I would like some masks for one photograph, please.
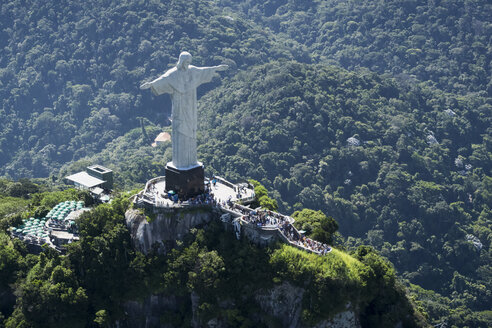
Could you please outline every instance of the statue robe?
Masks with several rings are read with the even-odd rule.
[[[164,74],[155,80],[151,82],[151,90],[156,95],[167,93],[171,94],[172,104],[172,162],[173,166],[179,169],[189,169],[198,166],[196,147],[197,111],[197,100],[196,91],[198,86],[211,81],[216,69],[212,67],[197,67],[189,65],[187,69],[179,69],[175,67],[169,70]]]

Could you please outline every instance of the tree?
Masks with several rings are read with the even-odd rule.
[[[267,190],[262,184],[255,180],[252,179],[248,181],[254,186],[254,187],[256,202],[256,206],[260,206],[260,207],[265,209],[274,211],[278,210],[278,204],[276,200],[269,197],[268,194]]]
[[[338,223],[331,217],[327,217],[324,213],[320,211],[316,211],[309,209],[304,209],[300,211],[296,211],[291,215],[296,220],[294,224],[297,229],[306,231],[306,235],[312,238],[321,242],[331,244],[333,240],[333,235],[338,229]]]

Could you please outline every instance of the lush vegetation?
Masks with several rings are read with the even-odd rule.
[[[348,238],[348,247],[368,243],[377,248],[392,261],[402,276],[421,286],[461,300],[463,306],[479,311],[489,309],[491,304],[490,240],[492,156],[491,129],[492,107],[488,98],[477,96],[459,96],[433,90],[423,85],[405,87],[368,71],[350,72],[336,68],[285,62],[278,62],[258,67],[239,75],[227,84],[202,98],[201,156],[214,170],[234,179],[246,176],[256,179],[273,191],[282,211],[287,213],[304,208],[318,209],[332,217],[340,224],[340,232]],[[465,282],[459,286],[451,283],[456,274]]]
[[[492,55],[491,41],[492,31],[492,4],[485,0],[443,0],[429,1],[407,0],[403,1],[393,0],[376,1],[368,0],[334,0],[330,1],[314,0],[221,0],[221,4],[234,7],[263,26],[267,26],[287,40],[294,40],[304,45],[310,50],[312,61],[333,64],[352,70],[363,66],[375,72],[390,74],[405,84],[413,84],[424,81],[441,89],[464,94],[470,92],[492,95],[491,65]]]
[[[86,1],[82,2],[68,1],[44,3],[36,1],[5,1],[0,6],[0,97],[2,101],[0,109],[0,174],[13,177],[48,176],[63,163],[96,153],[112,140],[138,125],[137,117],[147,117],[164,123],[171,109],[169,100],[153,101],[147,92],[144,96],[138,89],[139,83],[156,77],[177,61],[177,57],[184,48],[193,53],[195,65],[226,63],[231,66],[228,74],[232,74],[238,69],[277,58],[307,58],[300,49],[292,44],[279,43],[272,34],[207,0],[177,1],[168,2],[144,1]],[[206,91],[213,83],[200,90]]]
[[[492,322],[492,311],[488,310],[480,311],[472,311],[464,304],[461,298],[452,296],[450,297],[444,297],[432,291],[424,289],[415,285],[407,285],[407,291],[411,293],[412,297],[418,305],[417,306],[424,314],[427,318],[441,318],[441,322],[457,326],[458,327],[485,327],[490,326],[490,322]],[[462,283],[462,281],[453,279],[453,284],[458,283]]]
[[[138,90],[139,83],[157,76],[176,62],[179,51],[190,50],[197,65],[229,64],[231,68],[219,78],[200,88],[199,158],[206,163],[207,175],[217,174],[232,180],[254,179],[265,186],[255,185],[260,206],[296,215],[299,227],[315,238],[343,242],[348,250],[369,243],[394,264],[398,275],[424,288],[408,286],[434,325],[446,319],[450,325],[477,327],[491,325],[492,291],[491,249],[492,189],[492,48],[492,5],[485,0],[385,1],[294,0],[88,1],[80,3],[69,0],[51,3],[11,0],[0,4],[0,173],[19,180],[14,182],[0,178],[0,229],[4,229],[24,216],[43,212],[52,202],[44,192],[62,187],[61,178],[97,161],[115,170],[118,189],[141,187],[148,178],[163,174],[164,164],[171,158],[170,143],[153,148],[150,142],[168,123],[170,97],[155,98]],[[77,276],[86,269],[48,254],[34,272],[44,281],[56,271],[56,283],[66,286],[44,298],[30,291],[48,303],[80,288],[86,293],[77,298],[79,307],[88,308],[100,324],[117,315],[114,307],[93,305],[96,294]],[[6,285],[21,281],[38,284],[25,270],[39,260],[26,255],[22,246],[3,237],[5,247],[0,259],[11,271]],[[120,231],[113,231],[107,239],[125,243]],[[51,177],[39,185],[22,178],[26,177]],[[52,197],[87,197],[70,191]],[[15,318],[22,318],[23,303],[17,304]],[[210,253],[201,259],[220,265]],[[110,230],[92,229],[93,238]],[[94,253],[78,251],[80,256],[91,257]],[[50,286],[39,282],[40,289],[49,290]],[[111,292],[103,290],[102,301]],[[342,241],[333,222],[338,223]],[[65,319],[75,323],[79,317]],[[316,316],[316,310],[304,317]]]
[[[33,216],[42,216],[57,203],[67,200],[83,200],[90,205],[90,199],[87,193],[71,189],[62,191],[48,192],[48,187],[34,183],[26,178],[16,183],[2,178],[0,182],[0,202],[2,210],[0,216],[0,318],[9,317],[17,300],[17,308],[22,309],[27,313],[27,319],[22,318],[19,322],[19,327],[27,327],[33,325],[28,323],[34,318],[40,322],[45,321],[45,326],[51,326],[55,321],[64,320],[68,322],[77,322],[83,314],[87,301],[83,290],[78,288],[71,272],[67,269],[66,260],[62,258],[53,250],[47,249],[45,253],[38,256],[29,253],[24,243],[16,239],[11,239],[7,234],[8,228],[20,224],[21,219]],[[15,311],[13,317],[19,316]],[[0,326],[3,327],[3,318]]]
[[[278,209],[278,204],[276,200],[271,198],[268,194],[267,190],[262,184],[255,180],[251,179],[248,181],[254,186],[254,190],[256,199],[256,202],[251,206],[257,207],[261,207],[261,208],[273,211],[277,211]]]
[[[302,305],[302,320],[306,323],[314,323],[327,318],[344,309],[348,302],[358,307],[364,326],[392,326],[402,320],[407,327],[422,326],[421,319],[396,281],[395,273],[390,264],[368,247],[360,247],[352,256],[336,249],[328,256],[322,257],[307,253],[285,245],[276,245],[270,248],[257,248],[247,240],[237,241],[231,231],[225,231],[220,221],[214,221],[205,229],[195,229],[167,255],[154,252],[145,255],[133,249],[129,232],[124,223],[124,214],[129,204],[126,195],[115,200],[109,205],[100,205],[82,217],[80,223],[81,241],[70,245],[65,257],[48,248],[39,255],[28,255],[22,243],[10,240],[2,230],[0,237],[0,289],[10,289],[17,296],[13,313],[1,307],[3,315],[8,317],[4,327],[83,327],[93,324],[103,326],[122,316],[124,301],[144,298],[151,294],[164,293],[179,298],[179,311],[169,311],[163,315],[163,319],[177,326],[189,326],[192,315],[191,292],[200,297],[196,312],[204,322],[217,317],[232,326],[253,327],[279,325],[280,321],[259,306],[256,296],[275,286],[288,282],[305,290]],[[50,199],[64,200],[64,196],[59,193],[35,194],[40,201],[29,203],[34,209]],[[388,315],[386,304],[397,306],[399,310]]]
[[[304,209],[301,211],[296,211],[291,215],[295,220],[294,226],[299,230],[303,230],[307,236],[311,238],[330,245],[333,244],[334,239],[334,235],[338,229],[338,223],[331,217],[327,217],[324,213],[320,211],[316,211],[309,209]]]

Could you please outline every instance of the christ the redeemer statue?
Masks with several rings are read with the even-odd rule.
[[[169,70],[161,76],[151,82],[147,82],[141,85],[139,89],[146,89],[150,88],[155,95],[160,95],[166,93],[171,94],[172,104],[172,161],[167,165],[179,170],[189,170],[202,164],[197,161],[196,142],[197,118],[197,87],[204,83],[210,82],[215,72],[226,70],[229,66],[223,65],[208,67],[197,67],[190,65],[193,56],[187,52],[182,52],[179,57],[176,67]]]
[[[181,52],[177,65],[152,82],[147,82],[141,85],[141,90],[150,88],[155,95],[170,93],[172,102],[172,161],[167,164],[165,170],[165,186],[166,191],[174,190],[181,198],[185,199],[204,193],[204,166],[197,161],[196,141],[197,119],[197,86],[211,81],[215,72],[226,70],[229,66],[223,65],[208,67],[197,67],[190,65],[192,57],[188,52]]]

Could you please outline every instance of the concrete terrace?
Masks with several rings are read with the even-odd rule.
[[[225,204],[221,204],[220,208],[224,211],[236,217],[235,222],[238,222],[242,226],[247,226],[254,229],[263,231],[274,232],[278,235],[279,239],[299,249],[320,255],[324,255],[331,252],[332,248],[328,245],[319,242],[304,236],[304,235],[297,230],[293,224],[296,221],[291,217],[273,211],[262,209],[254,209],[232,202],[228,202]]]
[[[165,190],[165,177],[158,177],[148,181],[142,191],[137,194],[134,201],[137,205],[145,207],[150,207],[158,209],[174,209],[200,205],[215,205],[222,202],[240,202],[246,205],[255,199],[254,190],[245,183],[235,185],[220,177],[215,177],[215,184],[211,180],[207,179],[206,184],[206,188],[209,193],[209,197],[197,197],[184,201],[177,200],[177,201],[171,199]]]
[[[234,184],[220,177],[216,177],[212,180],[206,179],[206,189],[208,193],[185,201],[180,201],[172,200],[165,191],[165,177],[158,177],[148,181],[145,187],[134,199],[134,205],[141,207],[145,207],[151,209],[156,213],[163,211],[172,211],[176,209],[187,208],[197,206],[212,206],[233,217],[232,222],[236,229],[240,230],[240,226],[246,227],[254,229],[260,233],[275,234],[276,238],[285,242],[297,248],[320,255],[324,255],[331,252],[332,248],[328,245],[319,242],[306,237],[295,228],[293,224],[295,221],[292,217],[284,215],[280,213],[262,209],[253,209],[247,206],[254,200],[255,196],[252,186],[246,183]]]

